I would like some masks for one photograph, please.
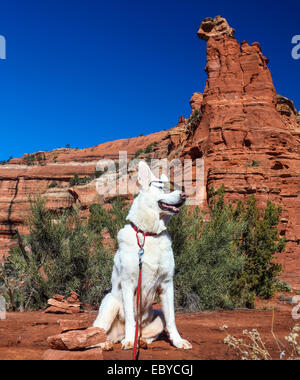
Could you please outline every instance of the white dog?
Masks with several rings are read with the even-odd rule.
[[[175,322],[173,278],[175,265],[170,237],[166,231],[170,215],[177,214],[181,206],[185,203],[186,195],[177,190],[167,194],[164,189],[168,179],[164,174],[159,179],[155,177],[146,163],[142,161],[139,164],[138,180],[140,187],[139,195],[134,200],[127,219],[131,224],[126,225],[118,234],[118,240],[119,248],[114,258],[114,266],[112,276],[112,292],[106,295],[101,304],[94,326],[102,328],[107,332],[107,341],[113,343],[122,342],[122,349],[132,349],[134,344],[135,332],[136,304],[135,300],[139,273],[139,247],[137,237],[141,244],[145,238],[142,272],[141,296],[142,300],[141,311],[141,338],[149,344],[156,340],[166,326],[170,339],[175,347],[183,349],[192,349],[191,344],[186,340],[182,339],[177,330]],[[157,291],[160,293],[163,312],[152,309],[153,300]]]

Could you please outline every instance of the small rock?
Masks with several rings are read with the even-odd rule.
[[[72,297],[79,300],[80,295],[77,293],[71,290],[70,295],[71,293],[71,297]]]
[[[80,307],[66,308],[61,308],[53,306],[51,306],[45,310],[45,313],[60,314],[76,314],[80,313]]]
[[[54,295],[53,299],[58,301],[62,301],[60,302],[64,301],[64,296],[57,294],[55,295]]]
[[[88,328],[91,327],[91,323],[87,320],[59,320],[58,323],[60,326],[60,331],[61,333],[69,331],[79,330],[83,330]]]
[[[45,310],[45,313],[58,314],[73,314],[73,310],[64,309],[55,307],[53,306],[51,306]]]

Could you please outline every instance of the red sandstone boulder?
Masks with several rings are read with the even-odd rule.
[[[78,309],[64,309],[59,307],[49,306],[45,311],[45,313],[52,314],[76,314],[80,312],[80,309],[78,312]]]
[[[104,343],[106,340],[106,334],[104,330],[96,327],[92,327],[85,330],[75,331],[71,331],[58,335],[50,337],[46,340],[50,348],[56,350],[68,350],[72,351],[85,349],[89,347],[94,346],[100,343]]]
[[[75,330],[82,330],[86,329],[90,327],[90,322],[87,320],[59,320],[58,323],[60,327],[60,332],[62,333]]]

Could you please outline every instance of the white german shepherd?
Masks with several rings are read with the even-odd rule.
[[[135,330],[136,304],[135,300],[139,274],[139,248],[137,240],[138,235],[141,243],[144,238],[143,233],[149,235],[145,237],[144,253],[143,257],[141,295],[142,299],[141,312],[141,338],[149,344],[156,340],[166,326],[170,339],[175,347],[183,349],[191,349],[192,345],[186,340],[182,339],[177,329],[175,322],[173,276],[175,267],[171,240],[166,230],[170,215],[177,214],[181,206],[185,203],[186,195],[177,189],[169,194],[165,190],[165,184],[170,181],[164,174],[158,179],[154,175],[146,163],[142,161],[139,164],[138,180],[140,187],[139,195],[135,199],[129,212],[127,219],[131,224],[126,225],[118,234],[118,242],[119,248],[114,258],[114,266],[112,276],[112,292],[106,295],[101,304],[94,326],[102,328],[107,332],[107,343],[122,343],[122,349],[132,349],[134,344]],[[157,291],[160,293],[163,312],[152,309],[153,300]],[[136,229],[143,232],[137,235]]]

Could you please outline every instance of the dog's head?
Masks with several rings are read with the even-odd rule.
[[[169,180],[166,175],[162,174],[160,178],[157,178],[152,172],[147,164],[143,161],[139,162],[138,178],[138,182],[140,186],[140,191],[133,203],[127,219],[134,223],[142,230],[146,232],[153,232],[158,233],[165,229],[166,229],[166,221],[161,217],[174,215],[179,213],[180,209],[184,204],[187,197],[185,193],[181,190],[169,191]]]

